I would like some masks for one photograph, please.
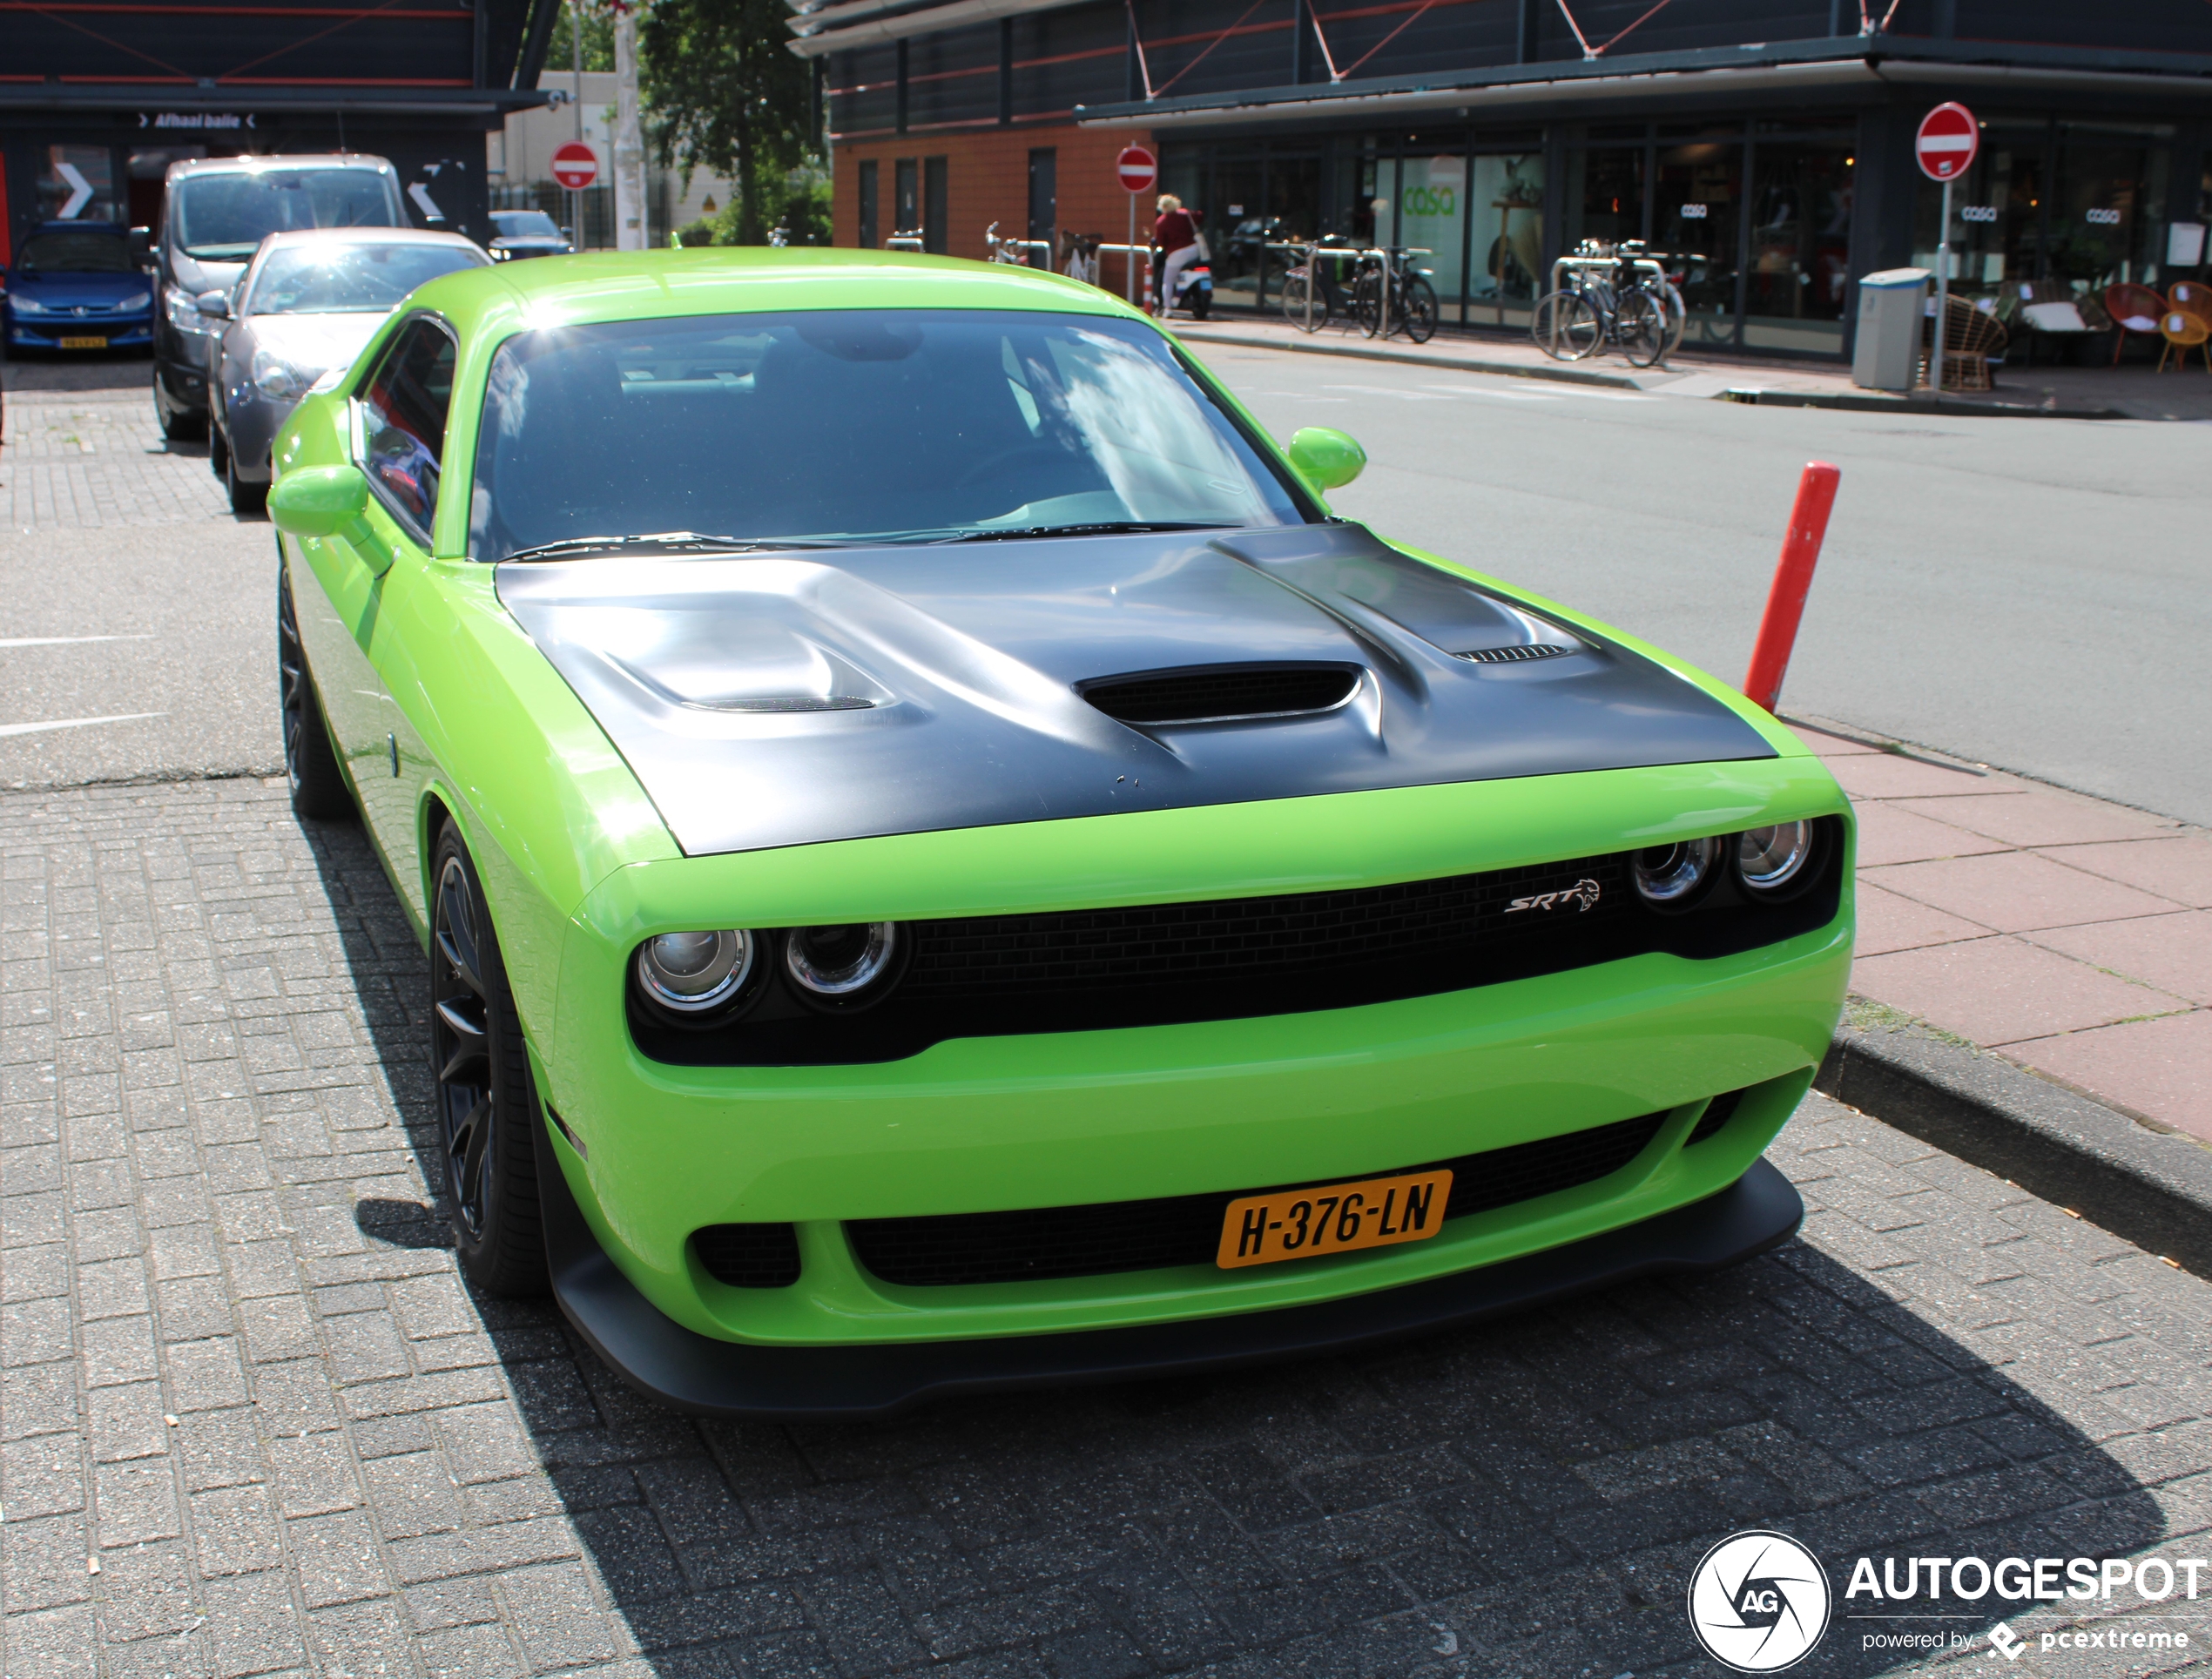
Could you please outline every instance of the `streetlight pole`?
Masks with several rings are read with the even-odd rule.
[[[581,41],[583,24],[582,0],[570,0],[573,75],[571,94],[576,141],[581,145],[585,135],[582,101],[582,61]],[[577,188],[572,192],[573,206],[571,219],[573,243],[579,248],[586,248],[583,189]]]

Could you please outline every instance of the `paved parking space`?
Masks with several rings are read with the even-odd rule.
[[[1718,1536],[1753,1525],[1789,1531],[1838,1566],[1851,1554],[2206,1554],[2212,1514],[2212,1288],[1993,1178],[1816,1096],[1773,1151],[1813,1207],[1804,1240],[1716,1280],[1631,1287],[1556,1312],[1389,1352],[1204,1380],[959,1402],[882,1427],[705,1427],[650,1408],[612,1382],[548,1307],[477,1300],[459,1282],[431,1197],[421,957],[358,828],[296,826],[277,787],[233,781],[1,795],[0,1092],[0,1594],[10,1679],[81,1675],[942,1674],[965,1679],[1136,1675],[1611,1676],[1703,1673],[1681,1608],[1689,1568]],[[2040,1653],[2049,1607],[2012,1620],[2032,1649],[2006,1672],[2105,1674],[2172,1669],[2189,1657]],[[1922,1660],[1871,1651],[1844,1621],[1800,1673],[1898,1671]],[[2212,1610],[2162,1622],[2212,1648]]]

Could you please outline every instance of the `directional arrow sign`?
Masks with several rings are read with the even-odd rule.
[[[55,164],[55,172],[71,189],[70,195],[57,212],[57,219],[75,219],[94,195],[95,190],[75,165],[64,161]]]
[[[427,221],[442,224],[445,219],[442,212],[430,196],[425,185],[420,182],[408,185],[408,195],[421,212]]]
[[[1920,169],[1932,179],[1940,182],[1953,180],[1965,173],[1973,162],[1979,150],[1979,125],[1970,111],[1961,104],[1947,102],[1933,108],[1919,125],[1915,151]]]

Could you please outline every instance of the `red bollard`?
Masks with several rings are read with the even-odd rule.
[[[1746,697],[1771,713],[1777,703],[1839,481],[1839,469],[1831,464],[1814,461],[1804,470],[1743,688]]]

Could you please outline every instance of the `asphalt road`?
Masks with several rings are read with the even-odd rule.
[[[1939,419],[1741,406],[1331,357],[1223,347],[1205,356],[1278,437],[1306,424],[1337,425],[1361,440],[1372,464],[1333,501],[1339,512],[1584,610],[1738,682],[1747,664],[1800,469],[1817,457],[1842,468],[1841,489],[1783,699],[1787,714],[1836,719],[2195,823],[2212,822],[2212,488],[2206,432],[2195,425],[2002,418]]]

